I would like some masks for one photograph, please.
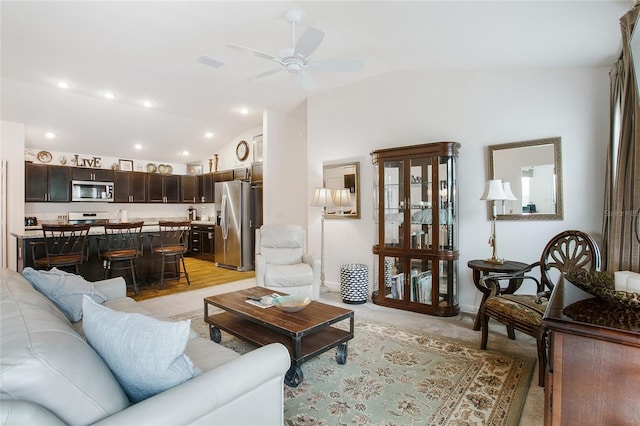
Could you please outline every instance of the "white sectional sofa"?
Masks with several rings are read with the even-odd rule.
[[[2,268],[0,275],[0,425],[188,425],[283,425],[283,378],[290,366],[290,357],[284,345],[274,344],[254,350],[242,356],[214,342],[192,335],[187,344],[185,352],[202,373],[178,385],[135,404],[131,403],[107,365],[87,342],[83,336],[80,322],[72,324],[57,306],[35,289],[21,274]],[[118,311],[150,314],[132,299],[127,298],[124,279],[115,278],[92,284],[108,299],[103,305]]]

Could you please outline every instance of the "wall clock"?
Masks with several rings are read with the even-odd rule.
[[[240,141],[237,146],[236,149],[236,155],[239,161],[245,161],[247,158],[249,154],[249,147],[246,141]]]

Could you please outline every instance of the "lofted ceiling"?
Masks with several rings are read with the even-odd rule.
[[[117,1],[33,2],[1,0],[1,119],[26,124],[26,146],[40,149],[171,162],[201,161],[248,129],[261,126],[263,109],[285,113],[294,109],[308,97],[384,73],[398,70],[544,68],[567,67],[609,67],[617,58],[621,45],[619,18],[633,6],[633,1],[287,1],[161,1],[123,2]],[[365,68],[358,72],[310,71],[318,86],[314,92],[303,91],[294,74],[283,72],[259,79],[249,78],[277,67],[276,63],[226,47],[231,42],[275,55],[292,44],[291,28],[284,14],[294,8],[302,13],[297,36],[310,26],[320,29],[327,34],[311,59],[349,59],[361,61]],[[203,54],[225,62],[219,69],[203,64],[197,60]],[[55,86],[62,79],[72,85],[64,90]],[[151,109],[138,104],[143,99],[152,100]],[[103,98],[105,90],[115,94],[113,101]],[[44,137],[48,130],[56,134],[55,140]],[[143,145],[139,152],[133,148],[135,143]],[[238,111],[244,107],[249,111],[244,115]]]

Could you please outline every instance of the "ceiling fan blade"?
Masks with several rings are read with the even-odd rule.
[[[250,48],[232,43],[228,43],[226,46],[233,49],[259,57],[264,59],[271,60],[278,62],[281,62],[281,58],[272,55]]]
[[[310,68],[325,71],[355,72],[363,70],[364,64],[358,61],[352,60],[322,60],[318,61],[309,62],[308,64]]]
[[[273,69],[269,71],[268,71],[258,74],[250,79],[250,80],[263,78],[271,75],[275,74],[284,70],[285,69],[281,67],[279,68]]]
[[[309,74],[305,72],[300,72],[299,75],[300,84],[303,89],[308,92],[314,91],[317,87],[316,83],[313,77]]]
[[[315,28],[309,27],[302,35],[296,44],[293,56],[307,58],[318,48],[324,37],[325,33]]]

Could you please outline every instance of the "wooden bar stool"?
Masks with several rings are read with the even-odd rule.
[[[184,254],[187,252],[189,232],[191,227],[191,221],[159,221],[160,235],[152,235],[151,244],[151,248],[153,256],[153,269],[152,274],[157,274],[156,269],[156,264],[161,263],[160,280],[160,288],[162,288],[165,278],[165,273],[166,265],[173,265],[172,275],[167,278],[172,279],[179,280],[182,275],[186,278],[188,286],[190,282],[184,261]],[[182,264],[183,274],[180,272],[180,263]]]
[[[143,221],[138,222],[120,223],[110,223],[104,225],[105,231],[105,235],[102,240],[106,242],[106,250],[103,251],[100,245],[98,254],[101,260],[103,260],[105,271],[104,278],[107,279],[114,270],[129,270],[131,275],[132,286],[136,295],[138,292],[138,283],[136,269],[136,261],[142,254],[142,231]]]
[[[74,267],[76,274],[79,274],[79,266],[84,261],[87,242],[87,236],[91,226],[90,224],[43,224],[42,228],[44,240],[31,243],[32,257],[33,255],[35,269],[50,269],[54,267],[61,268]]]

